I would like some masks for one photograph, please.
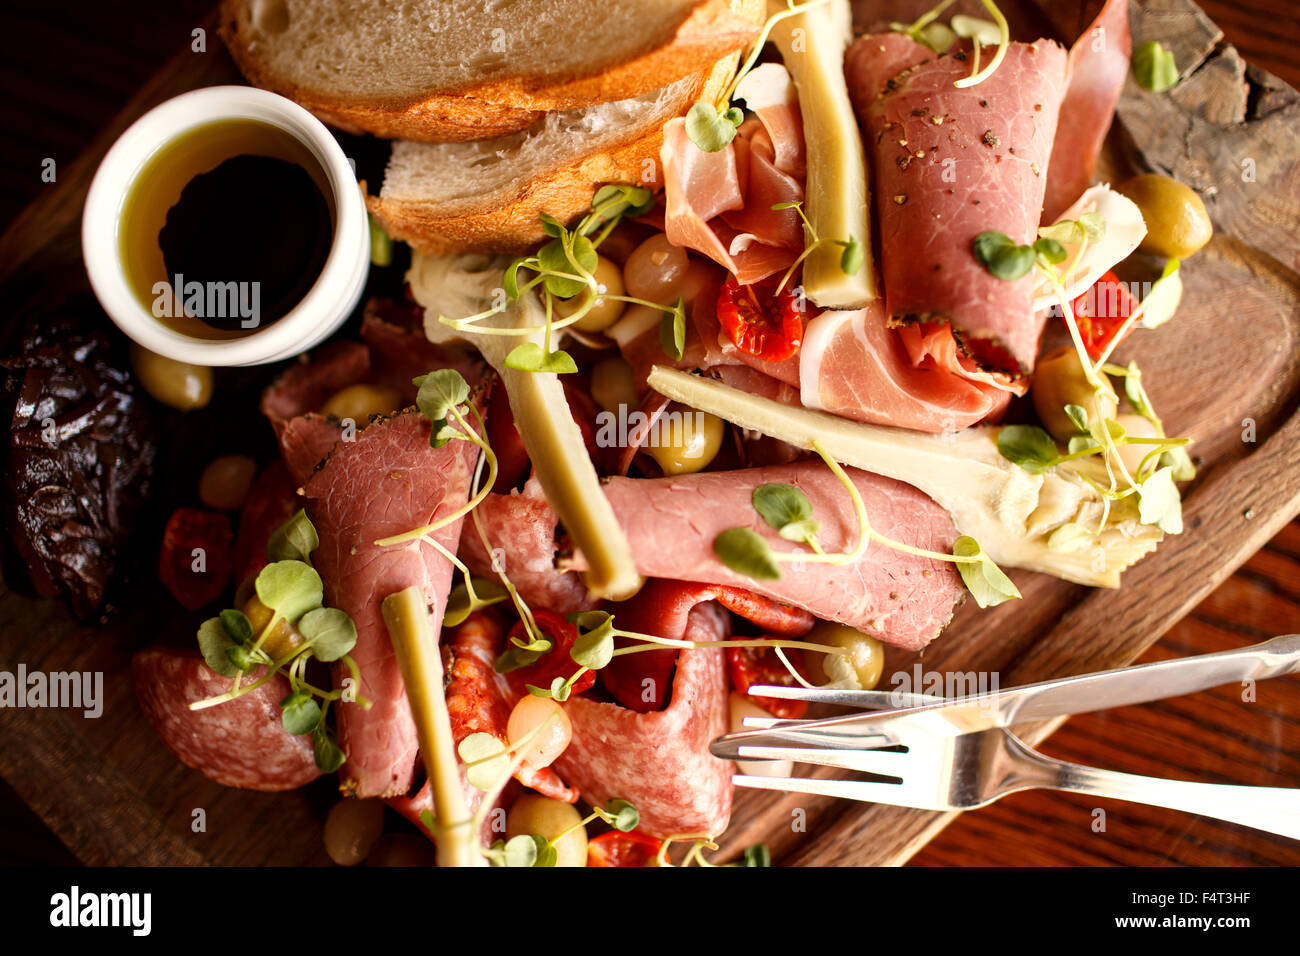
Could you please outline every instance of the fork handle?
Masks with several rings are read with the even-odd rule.
[[[1048,788],[1116,799],[1193,813],[1300,840],[1300,789],[1230,785],[1173,780],[1122,773],[1042,758],[1053,767],[1054,780],[1042,782]]]

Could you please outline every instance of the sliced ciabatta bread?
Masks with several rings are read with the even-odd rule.
[[[396,141],[379,196],[367,197],[371,210],[392,235],[431,255],[453,252],[523,252],[537,247],[544,237],[540,215],[545,212],[569,224],[588,210],[595,188],[604,183],[628,183],[653,188],[660,184],[659,154],[666,120],[684,113],[697,99],[718,97],[734,74],[736,55],[721,60],[708,75],[685,78],[663,89],[638,97],[571,111],[550,113],[527,130],[491,140],[435,144]]]
[[[360,4],[344,0],[222,0],[222,34],[239,67],[252,83],[291,97],[328,122],[350,130],[419,141],[460,141],[485,138],[525,129],[550,110],[569,110],[638,96],[708,70],[713,63],[756,38],[763,16],[763,0],[421,0]]]

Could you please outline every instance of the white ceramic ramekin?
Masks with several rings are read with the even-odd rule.
[[[282,360],[314,346],[336,331],[360,300],[368,274],[370,249],[368,217],[352,167],[337,142],[321,122],[291,100],[263,90],[240,86],[220,86],[195,90],[165,102],[140,118],[117,140],[100,165],[88,193],[82,223],[82,255],[95,294],[110,317],[126,335],[149,350],[180,361],[209,366],[247,366]],[[259,120],[290,133],[312,153],[326,175],[335,208],[335,226],[331,250],[320,275],[301,303],[273,324],[239,338],[224,340],[201,339],[174,331],[155,318],[134,293],[120,258],[118,232],[124,203],[137,176],[160,148],[195,128],[225,119]]]

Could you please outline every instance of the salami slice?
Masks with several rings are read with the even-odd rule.
[[[727,731],[727,681],[722,649],[686,649],[680,653],[668,706],[662,711],[641,714],[616,704],[575,696],[565,706],[574,730],[571,743],[556,765],[564,778],[579,789],[587,802],[603,805],[615,797],[630,801],[640,812],[640,830],[659,836],[689,833],[721,834],[729,820],[732,798],[731,765],[710,755],[709,742]],[[714,603],[696,605],[688,615],[683,635],[688,641],[724,640],[728,632],[726,613]]]
[[[224,786],[276,792],[301,787],[321,775],[314,759],[310,735],[290,735],[282,725],[278,704],[289,692],[288,681],[278,675],[260,687],[226,703],[199,711],[189,710],[190,703],[230,692],[233,681],[211,671],[197,652],[154,647],[136,653],[131,664],[132,681],[143,713],[160,739],[184,763]]]

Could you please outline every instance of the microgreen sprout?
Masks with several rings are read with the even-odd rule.
[[[608,184],[595,191],[590,212],[571,230],[550,214],[541,214],[542,228],[548,238],[535,255],[515,258],[504,271],[504,290],[508,303],[516,300],[526,292],[536,289],[542,300],[545,316],[544,325],[520,328],[503,328],[480,324],[502,310],[497,307],[458,320],[439,315],[439,323],[459,331],[502,336],[543,336],[543,342],[523,342],[506,357],[505,366],[522,371],[562,374],[576,373],[577,365],[566,351],[554,347],[554,334],[580,322],[602,299],[646,306],[663,312],[671,330],[685,330],[684,305],[680,299],[673,305],[664,305],[629,296],[609,294],[595,279],[599,247],[623,218],[639,216],[653,207],[655,200],[650,190],[628,185]],[[586,294],[575,310],[562,319],[555,319],[555,301],[569,301]]]
[[[1181,294],[1178,260],[1170,260],[1156,283],[1111,338],[1109,345],[1095,361],[1087,351],[1065,287],[1089,242],[1103,237],[1106,221],[1092,212],[1075,221],[1063,221],[1041,229],[1035,247],[1046,242],[1078,244],[1074,256],[1036,253],[1032,266],[1053,291],[1086,379],[1097,397],[1108,390],[1106,375],[1123,378],[1126,396],[1133,410],[1153,424],[1156,437],[1133,437],[1113,419],[1089,419],[1083,406],[1065,406],[1066,415],[1078,431],[1067,443],[1066,454],[1061,454],[1055,440],[1042,427],[1023,425],[1006,426],[998,434],[997,444],[1000,455],[1034,475],[1077,460],[1096,456],[1105,468],[1105,485],[1084,474],[1078,476],[1097,492],[1103,507],[1092,533],[1099,535],[1107,529],[1112,503],[1136,495],[1139,522],[1174,534],[1182,531],[1181,504],[1174,481],[1194,478],[1195,470],[1186,451],[1190,439],[1167,436],[1163,424],[1152,407],[1135,363],[1123,368],[1106,362],[1120,341],[1151,311],[1160,325],[1171,316]],[[974,254],[996,276],[1012,241],[997,233],[984,233],[975,240]],[[1145,445],[1151,448],[1132,473],[1117,450],[1124,445]],[[1054,532],[1052,547],[1073,547],[1079,542],[1075,527]]]
[[[982,0],[983,5],[993,18],[993,22],[962,15],[954,16],[950,26],[937,21],[940,17],[956,0],[943,1],[910,24],[895,22],[890,24],[891,30],[904,34],[938,54],[945,54],[958,38],[970,39],[972,43],[972,74],[953,82],[956,88],[970,88],[989,78],[1001,64],[1010,45],[1009,24],[993,0]],[[996,45],[994,58],[981,70],[982,45]]]
[[[775,204],[770,208],[774,211],[794,209],[804,223],[809,239],[804,249],[782,276],[775,290],[776,295],[780,293],[801,263],[817,249],[826,246],[839,246],[842,250],[840,261],[840,269],[847,275],[854,275],[865,265],[865,251],[858,239],[851,236],[844,240],[825,237],[819,237],[809,218],[804,211],[802,201],[788,201]]]
[[[843,552],[827,553],[818,541],[819,524],[812,520],[813,509],[805,494],[793,485],[760,485],[752,495],[754,507],[764,521],[784,539],[807,545],[811,551],[776,552],[761,535],[746,527],[727,529],[714,539],[714,553],[724,565],[737,573],[760,580],[779,579],[781,563],[848,565],[859,561],[873,541],[895,550],[919,557],[956,563],[973,596],[982,608],[1021,596],[1015,586],[969,538],[975,549],[950,555],[914,547],[882,535],[873,529],[857,487],[841,466],[814,440],[813,447],[843,486],[851,499],[858,524],[857,543]],[[981,579],[996,583],[974,588],[965,565],[991,567],[992,571],[981,571]]]
[[[733,104],[739,84],[754,69],[773,28],[781,21],[828,4],[831,0],[812,0],[796,4],[791,0],[787,0],[787,8],[774,13],[765,21],[758,37],[729,85],[716,102],[702,100],[695,103],[686,114],[685,127],[688,137],[697,147],[706,152],[718,152],[731,143],[744,119],[744,112]]]
[[[476,491],[463,506],[431,522],[411,530],[377,540],[373,543],[379,548],[420,540],[438,546],[431,536],[435,532],[462,519],[484,500],[495,482],[498,470],[498,460],[486,438],[486,428],[476,404],[470,400],[470,389],[462,375],[453,369],[442,369],[414,379],[412,383],[418,385],[417,408],[431,422],[430,445],[439,448],[454,440],[468,441],[480,450],[479,462],[486,462],[489,474],[484,482],[476,484]]]
[[[235,680],[230,692],[191,703],[190,710],[202,710],[234,700],[265,685],[279,673],[287,679],[291,691],[279,702],[283,727],[293,735],[312,735],[316,763],[325,773],[337,770],[345,758],[325,720],[332,703],[345,698],[345,689],[325,690],[308,683],[304,677],[307,661],[342,662],[350,671],[354,687],[359,680],[359,670],[348,655],[358,639],[355,624],[343,610],[322,607],[323,593],[321,579],[308,561],[319,540],[315,528],[301,509],[272,534],[267,547],[269,562],[254,579],[257,600],[270,615],[256,633],[245,611],[230,608],[200,624],[196,638],[206,664],[217,674]],[[244,679],[260,666],[265,672],[245,684]],[[355,702],[368,709],[370,702],[357,696]],[[282,656],[273,658],[272,645]]]

